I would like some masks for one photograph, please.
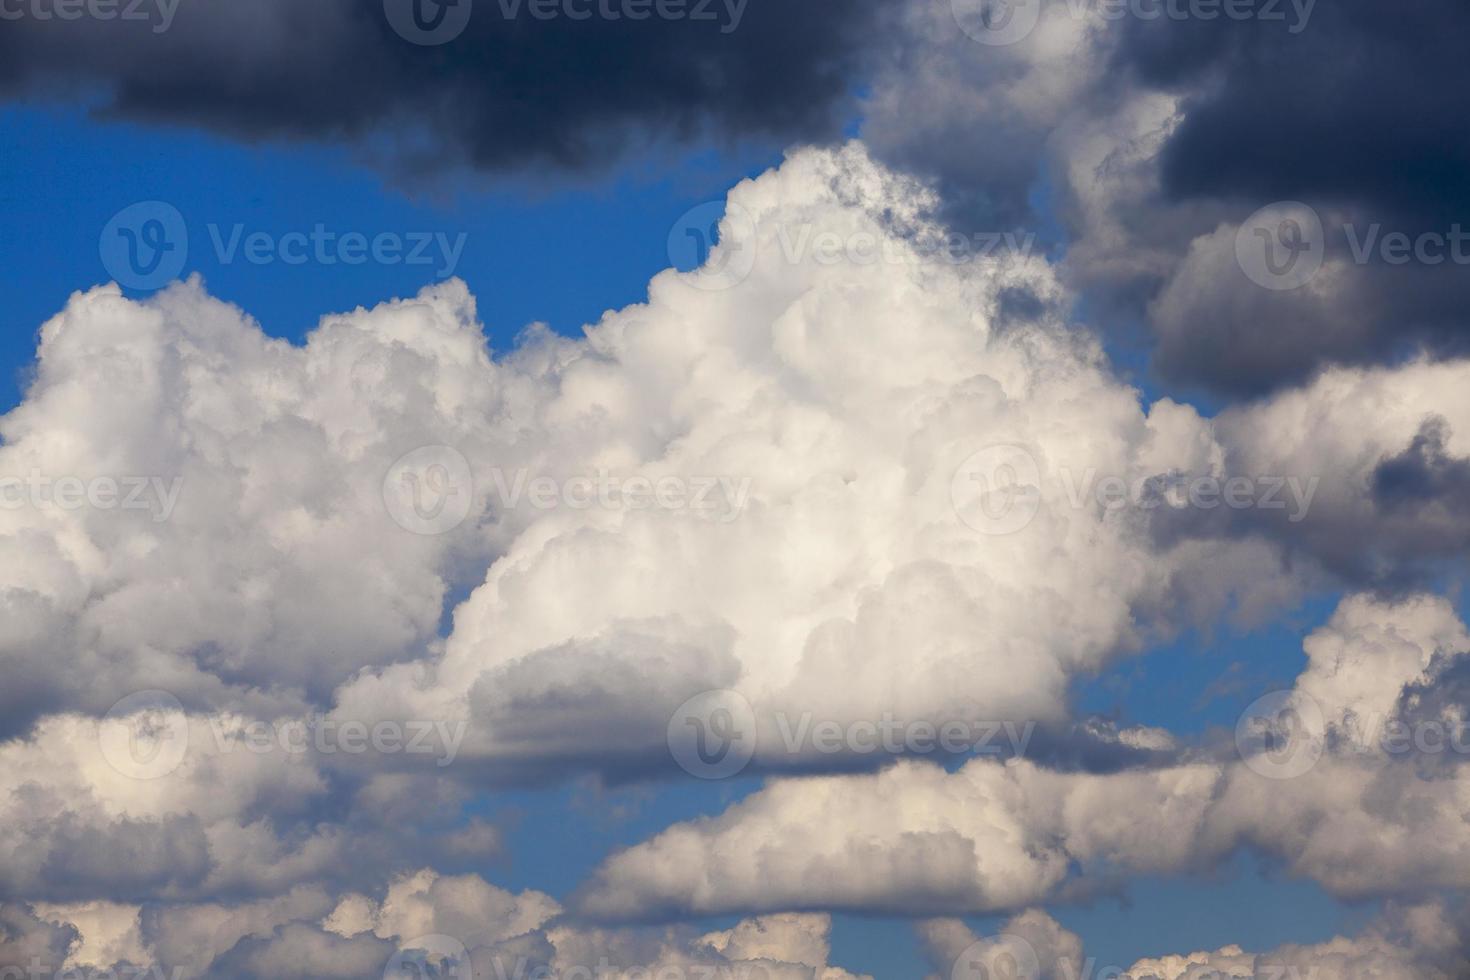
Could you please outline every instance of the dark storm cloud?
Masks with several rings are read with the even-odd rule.
[[[270,0],[241,4],[226,0],[141,0],[138,19],[43,19],[53,0],[5,0],[0,29],[0,92],[34,98],[88,98],[103,115],[201,126],[250,140],[270,138],[356,142],[411,168],[464,164],[491,171],[545,165],[574,169],[596,168],[632,145],[650,140],[819,138],[832,135],[882,8],[876,0],[582,0],[462,0],[471,17],[461,33],[442,44],[410,44],[391,27],[382,0]],[[440,9],[426,0],[429,22]]]
[[[1274,20],[1127,19],[1114,58],[1115,67],[1137,85],[1182,94],[1181,120],[1157,159],[1159,199],[1145,203],[1137,223],[1148,226],[1171,209],[1236,223],[1275,201],[1303,201],[1323,215],[1328,266],[1336,260],[1339,274],[1312,290],[1262,291],[1219,266],[1184,269],[1169,300],[1147,307],[1159,338],[1159,365],[1166,376],[1231,392],[1258,392],[1306,378],[1323,364],[1386,361],[1418,347],[1443,355],[1470,350],[1470,265],[1453,257],[1395,263],[1380,250],[1354,254],[1369,234],[1446,238],[1470,224],[1470,61],[1463,56],[1463,39],[1470,34],[1470,7],[1445,0],[1415,0],[1393,5],[1357,0],[1322,0],[1296,33]],[[1195,226],[1191,237],[1214,230]]]

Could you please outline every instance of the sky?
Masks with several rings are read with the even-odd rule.
[[[1450,44],[1465,12],[1426,0],[1383,20],[1368,3],[1106,4],[948,0],[689,4],[478,2],[146,3],[120,16],[28,0],[0,20],[0,603],[0,975],[210,977],[605,976],[1188,980],[1210,977],[1459,977],[1470,969],[1465,753],[1470,646],[1461,571],[1470,536],[1470,361],[1464,358],[1465,66]],[[860,734],[887,721],[903,740],[875,751]],[[946,723],[968,735],[953,752],[931,745]]]

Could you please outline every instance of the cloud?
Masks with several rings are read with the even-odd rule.
[[[1215,421],[1216,433],[1229,452],[1229,472],[1277,475],[1316,487],[1310,508],[1294,515],[1290,506],[1218,514],[1234,520],[1236,532],[1251,530],[1311,556],[1345,580],[1401,590],[1414,581],[1424,582],[1462,555],[1470,514],[1461,483],[1470,453],[1470,405],[1464,395],[1470,360],[1432,361],[1419,359],[1394,368],[1343,368],[1327,371],[1308,385],[1225,410]]]
[[[779,780],[716,818],[675,826],[605,862],[586,891],[582,907],[591,915],[615,918],[681,914],[723,914],[751,909],[834,908],[904,914],[936,914],[948,909],[979,913],[1020,908],[1052,898],[1066,883],[1074,866],[1139,874],[1167,870],[1189,861],[1220,772],[1208,765],[1162,771],[1093,776],[1045,771],[1024,760],[1010,765],[981,758],[952,775],[932,764],[903,761],[876,775]]]
[[[1029,910],[1003,923],[995,936],[979,937],[957,919],[926,920],[916,926],[935,978],[966,975],[987,968],[1042,980],[1060,980],[1084,976],[1105,976],[1128,980],[1258,980],[1274,977],[1303,977],[1315,980],[1353,980],[1366,976],[1397,980],[1448,980],[1466,969],[1464,927],[1455,910],[1437,901],[1418,905],[1394,906],[1375,918],[1357,935],[1311,945],[1286,945],[1271,951],[1252,953],[1235,944],[1217,950],[1149,957],[1128,965],[1103,963],[1085,954],[1080,939],[1041,910]]]
[[[1332,619],[1305,641],[1308,664],[1293,691],[1301,721],[1286,748],[1259,756],[1243,741],[1236,759],[1199,751],[1197,762],[1106,774],[1046,770],[1024,760],[975,759],[955,772],[917,761],[900,762],[874,775],[775,780],[720,815],[674,826],[604,862],[582,891],[581,907],[591,915],[614,918],[834,908],[871,912],[994,913],[1079,896],[1109,878],[1205,869],[1246,842],[1278,857],[1293,873],[1317,880],[1334,893],[1351,899],[1470,887],[1470,842],[1461,820],[1470,771],[1457,764],[1426,771],[1385,740],[1403,714],[1400,700],[1427,684],[1434,664],[1470,653],[1470,636],[1447,601],[1423,596],[1391,604],[1360,596],[1346,599]],[[1279,709],[1265,719],[1278,726],[1286,717]]]
[[[523,349],[506,368],[555,360],[523,428],[538,432],[541,446],[512,449],[559,478],[615,466],[649,480],[699,474],[750,487],[738,516],[709,520],[677,508],[560,507],[505,519],[523,522],[456,614],[442,657],[432,664],[374,667],[338,691],[338,710],[353,718],[464,718],[468,765],[638,773],[667,760],[667,725],[684,701],[709,689],[732,689],[753,707],[761,767],[832,765],[808,747],[782,744],[803,717],[842,724],[894,715],[902,722],[1064,722],[1068,677],[1103,664],[1169,624],[1211,617],[1230,604],[1269,606],[1295,587],[1268,545],[1231,536],[1161,545],[1138,513],[1120,515],[1072,495],[1068,477],[1107,474],[1134,485],[1160,472],[1208,469],[1220,455],[1205,418],[1168,400],[1144,410],[1137,393],[1114,376],[1092,339],[1043,309],[1031,320],[998,316],[1008,290],[1055,297],[1060,291],[1040,258],[1017,255],[938,260],[924,246],[944,236],[928,215],[937,202],[930,189],[876,165],[856,143],[838,152],[808,150],[732,192],[717,271],[656,277],[647,303],[607,315],[582,344]],[[1038,468],[1038,501],[1017,504],[1015,528],[990,527],[973,490],[991,454],[1014,445]]]
[[[14,732],[62,709],[97,717],[138,688],[169,691],[190,715],[279,721],[331,708],[330,723],[434,724],[441,765],[463,755],[529,779],[563,767],[635,772],[667,757],[665,727],[679,704],[707,688],[736,688],[770,714],[976,720],[1063,719],[1067,679],[1136,645],[1151,627],[1213,614],[1239,593],[1261,600],[1286,581],[1257,544],[1226,539],[1160,550],[1143,526],[1070,499],[1060,471],[1110,473],[1131,481],[1175,468],[1200,469],[1216,454],[1205,419],[1168,401],[1148,409],[1111,371],[1093,340],[1045,310],[1001,315],[1009,294],[1060,295],[1044,261],[1022,254],[936,258],[932,191],[879,166],[856,143],[839,151],[808,150],[733,192],[725,271],[658,275],[646,303],[610,314],[580,342],[533,330],[518,349],[492,360],[463,285],[454,281],[369,311],[327,317],[301,348],[267,339],[250,319],[188,282],[138,304],[106,286],[77,296],[42,332],[36,381],[2,426],[4,470],[44,482],[139,474],[179,481],[169,516],[24,498],[3,509],[8,645],[23,668],[4,701]],[[998,446],[1018,445],[1045,469],[1044,501],[1022,534],[988,535],[970,498],[956,511],[956,472]],[[443,527],[415,517],[409,487],[424,452],[445,454],[465,492]],[[670,477],[689,490],[682,506],[622,505],[622,482],[661,486]],[[619,480],[607,501],[576,506],[569,492],[539,504],[536,487]],[[438,635],[447,595],[468,590],[447,638]],[[340,753],[317,764],[364,773],[363,759]],[[412,768],[409,753],[371,763]]]
[[[1128,980],[1204,980],[1208,978],[1310,977],[1316,980],[1348,980],[1369,975],[1387,980],[1444,980],[1461,975],[1470,964],[1467,959],[1463,923],[1455,923],[1452,911],[1437,903],[1428,904],[1390,909],[1354,937],[1336,937],[1324,943],[1309,945],[1286,945],[1270,952],[1250,953],[1235,945],[1211,952],[1166,955],[1137,962],[1127,970]]]
[[[514,895],[473,875],[447,877],[422,869],[390,881],[370,895],[348,893],[332,897],[320,889],[302,888],[276,898],[244,903],[42,906],[0,905],[7,940],[0,948],[0,968],[27,968],[35,956],[43,973],[68,969],[87,976],[127,967],[185,979],[214,978],[413,976],[426,960],[437,968],[457,968],[486,976],[600,977],[673,976],[769,977],[773,980],[861,980],[858,976],[830,964],[830,917],[821,914],[772,916],[738,921],[729,930],[701,935],[688,928],[598,930],[558,922],[560,906],[533,890]]]
[[[881,37],[882,3],[855,0],[835,10],[819,2],[668,2],[480,0],[446,7],[452,18],[440,33],[422,34],[411,26],[412,2],[332,0],[305,7],[280,0],[255,5],[248,16],[218,0],[153,0],[129,6],[129,18],[9,16],[0,48],[0,89],[15,98],[84,100],[105,118],[192,125],[242,138],[354,144],[366,154],[412,171],[467,167],[492,171],[601,170],[637,145],[758,142],[767,145],[836,136],[871,39]]]
[[[1143,323],[1155,373],[1170,384],[1250,396],[1309,381],[1324,366],[1391,364],[1422,350],[1440,358],[1465,355],[1469,196],[1464,171],[1465,68],[1445,46],[1463,29],[1464,11],[1423,3],[1384,19],[1380,8],[1365,0],[1326,4],[1112,4],[1049,0],[1039,5],[1034,29],[1009,44],[978,43],[946,3],[906,7],[898,57],[879,63],[861,129],[881,159],[940,180],[954,223],[962,227],[1050,227],[1065,246],[1063,279],[1084,297],[1091,321],[1129,342]],[[1314,210],[1322,231],[1310,237],[1324,253],[1321,271],[1295,288],[1266,288],[1248,276],[1235,250],[1238,235],[1251,248],[1278,226],[1252,220],[1277,202],[1300,202]],[[1382,246],[1401,233],[1407,260]]]
[[[427,867],[466,909],[510,901],[461,879],[498,845],[497,830],[467,811],[477,793],[592,773],[606,780],[682,776],[669,728],[693,697],[721,688],[751,713],[749,775],[790,774],[708,824],[677,827],[611,860],[580,900],[607,918],[755,911],[1012,909],[1110,886],[1124,876],[1196,867],[1243,840],[1277,853],[1347,895],[1405,881],[1401,868],[1450,884],[1464,875],[1445,801],[1458,778],[1417,786],[1404,765],[1379,772],[1335,756],[1337,797],[1380,822],[1364,837],[1308,793],[1264,793],[1255,774],[1163,733],[1072,718],[1070,684],[1184,625],[1263,617],[1318,584],[1367,575],[1332,549],[1343,538],[1374,543],[1372,574],[1397,585],[1436,557],[1467,448],[1462,361],[1334,371],[1301,388],[1209,417],[1166,398],[1149,404],[1113,370],[1094,337],[1060,316],[1069,296],[1043,258],[1022,252],[944,256],[935,190],[876,163],[862,144],[804,151],[732,191],[720,242],[701,271],[657,275],[645,303],[610,313],[575,340],[533,326],[517,348],[492,357],[463,283],[324,319],[300,347],[273,339],[194,280],[138,302],[105,285],[76,295],[42,330],[35,379],[21,405],[0,421],[0,473],[47,491],[0,506],[0,645],[18,680],[0,695],[11,738],[0,745],[0,845],[13,855],[5,899],[73,908],[98,900],[140,906],[142,936],[163,935],[159,908],[257,908],[261,922],[219,949],[242,975],[280,968],[279,948],[312,964],[330,951],[325,909],[278,915],[271,903],[359,895],[340,911],[368,923],[343,962],[369,958],[389,936],[379,883]],[[1319,477],[1313,496],[1280,495],[1288,510],[1164,504],[1155,480]],[[65,477],[88,486],[107,475],[179,479],[168,514],[58,499]],[[946,723],[1008,744],[950,774],[934,737]],[[1430,861],[1392,843],[1401,825],[1449,835]],[[863,750],[852,734],[891,721],[908,733],[904,745]],[[1391,692],[1431,682],[1426,668],[1383,684]],[[924,809],[873,808],[912,795]]]

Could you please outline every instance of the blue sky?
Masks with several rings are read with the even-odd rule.
[[[356,164],[346,152],[293,146],[251,147],[188,130],[95,122],[80,110],[0,109],[0,126],[6,135],[0,193],[8,218],[2,235],[6,271],[0,286],[4,323],[4,404],[13,405],[19,396],[16,378],[31,358],[35,330],[76,291],[109,280],[97,247],[100,232],[115,212],[141,201],[166,201],[183,214],[190,238],[186,271],[202,274],[212,294],[242,306],[268,334],[299,341],[322,315],[413,293],[439,277],[447,263],[331,265],[248,262],[242,250],[222,261],[237,223],[243,232],[310,233],[318,223],[339,236],[352,232],[434,233],[465,242],[452,272],[471,286],[492,347],[504,351],[524,327],[538,320],[573,336],[607,310],[645,299],[647,279],[669,264],[667,231],[689,207],[720,198],[738,176],[778,161],[779,153],[736,164],[711,155],[689,157],[679,168],[628,167],[616,177],[569,188],[501,187],[472,178],[440,181],[411,189],[388,185],[380,174]]]
[[[79,110],[7,109],[0,113],[4,141],[0,196],[8,218],[0,242],[0,403],[18,402],[40,324],[63,306],[69,293],[106,280],[98,246],[99,232],[114,213],[138,201],[165,200],[184,214],[191,240],[186,269],[203,275],[212,293],[239,305],[273,335],[299,341],[320,315],[411,293],[440,276],[438,268],[375,264],[323,266],[221,261],[210,239],[209,225],[281,234],[322,224],[336,232],[389,230],[466,236],[454,273],[469,283],[493,348],[504,351],[527,324],[540,320],[571,336],[606,310],[642,300],[649,277],[668,264],[667,231],[687,209],[720,196],[738,175],[758,173],[779,155],[754,153],[739,162],[704,153],[651,176],[630,165],[613,176],[560,188],[495,185],[464,178],[414,193],[391,185],[343,152],[293,146],[249,147],[192,131],[93,121]],[[1053,910],[1060,922],[1081,934],[1098,962],[1126,964],[1146,954],[1240,942],[1261,947],[1323,939],[1361,924],[1369,910],[1335,903],[1316,884],[1282,881],[1252,857],[1243,855],[1209,878],[1133,881],[1117,896]],[[1242,634],[1223,628],[1211,635],[1190,634],[1077,686],[1076,700],[1085,710],[1194,735],[1231,724],[1242,706],[1266,690],[1288,686],[1302,664],[1301,637],[1328,616],[1336,597],[1323,595],[1282,622]],[[503,860],[483,870],[493,882],[566,894],[612,850],[641,841],[674,821],[717,812],[757,784],[739,780],[728,784],[658,784],[604,789],[583,785],[489,794],[475,808],[506,828],[508,846]],[[835,962],[885,978],[915,977],[921,967],[913,934],[903,920],[839,916],[834,930]]]

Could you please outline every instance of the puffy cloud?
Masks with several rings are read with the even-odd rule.
[[[961,909],[978,912],[1019,908],[1049,899],[1063,887],[1073,869],[1139,874],[1167,870],[1191,860],[1220,771],[1205,765],[1154,772],[1084,775],[1047,771],[1028,762],[976,759],[953,775],[931,764],[904,761],[874,776],[779,780],[716,818],[678,825],[606,861],[589,887],[582,904],[590,914],[612,917],[674,911],[704,914],[808,907],[882,910],[907,913]]]
[[[1278,855],[1293,872],[1317,879],[1335,893],[1348,897],[1470,887],[1470,842],[1462,816],[1470,799],[1470,770],[1462,764],[1469,747],[1464,716],[1432,717],[1413,711],[1412,697],[1431,683],[1445,663],[1460,661],[1470,650],[1465,627],[1445,600],[1420,598],[1391,604],[1360,597],[1346,601],[1328,624],[1307,639],[1308,666],[1295,686],[1293,701],[1269,708],[1263,721],[1280,726],[1275,754],[1233,768],[1211,811],[1208,833],[1218,843],[1244,838]]]
[[[54,923],[36,914],[35,910],[25,905],[6,902],[0,904],[0,968],[25,970],[35,964],[54,969],[64,962],[72,949],[82,940],[79,931],[74,925]]]
[[[415,300],[325,322],[303,349],[269,339],[249,320],[192,282],[140,305],[108,286],[80,295],[42,329],[36,375],[23,403],[3,419],[0,466],[12,480],[0,518],[7,656],[18,662],[17,682],[2,695],[6,723],[23,725],[47,708],[76,705],[99,715],[121,696],[146,687],[169,690],[191,707],[241,708],[273,718],[324,697],[364,665],[417,656],[436,631],[453,540],[410,534],[389,522],[379,488],[394,458],[456,428],[439,423],[456,417],[494,427],[499,398],[470,299],[460,283],[435,287]],[[52,493],[66,479],[114,491],[97,505]]]
[[[581,345],[558,342],[530,428],[540,433],[542,470],[565,475],[611,466],[654,482],[664,475],[719,476],[748,491],[735,519],[708,519],[681,509],[561,508],[528,516],[456,615],[441,660],[374,668],[339,691],[339,709],[353,717],[468,718],[467,755],[506,766],[563,764],[635,769],[663,751],[666,724],[682,702],[705,689],[732,688],[753,706],[764,765],[791,764],[778,727],[804,716],[843,723],[893,714],[905,721],[1063,720],[1068,678],[1098,666],[1167,623],[1215,615],[1232,599],[1268,606],[1295,587],[1269,546],[1229,538],[1160,547],[1143,520],[1076,498],[1072,483],[1105,473],[1133,485],[1162,472],[1209,469],[1221,456],[1206,419],[1167,400],[1145,411],[1136,392],[1115,378],[1092,339],[1040,309],[1033,320],[999,317],[1008,290],[1055,297],[1059,290],[1040,258],[1015,256],[937,262],[925,244],[942,238],[931,190],[873,164],[858,144],[837,153],[806,151],[732,192],[721,245],[706,272],[657,276],[646,304],[608,314]],[[1035,500],[977,496],[1007,444],[1037,467]],[[1017,526],[997,529],[984,509],[1014,504]]]
[[[1214,980],[1221,977],[1260,980],[1271,977],[1306,977],[1315,980],[1352,980],[1368,976],[1394,980],[1445,980],[1462,975],[1470,965],[1466,957],[1463,927],[1452,922],[1445,908],[1437,904],[1392,909],[1355,937],[1339,937],[1316,945],[1290,945],[1265,953],[1249,953],[1237,945],[1210,952],[1172,954],[1138,961],[1127,970],[1127,980]]]
[[[471,947],[494,944],[539,928],[560,912],[560,906],[547,895],[532,891],[516,895],[491,885],[475,875],[445,877],[426,870],[391,882],[383,901],[375,905],[364,896],[347,896],[341,901],[326,922],[327,928],[346,937],[369,931],[381,938],[450,934]]]
[[[1220,441],[1228,448],[1230,472],[1286,476],[1316,487],[1309,508],[1299,516],[1286,508],[1235,513],[1237,531],[1246,526],[1304,552],[1347,579],[1396,586],[1438,570],[1462,555],[1470,532],[1470,505],[1461,485],[1470,449],[1470,360],[1434,362],[1419,359],[1394,368],[1345,368],[1326,371],[1309,385],[1225,411],[1214,422]]]
[[[127,722],[60,715],[44,719],[31,739],[0,744],[4,775],[0,779],[0,845],[7,857],[6,891],[18,897],[87,899],[120,895],[187,895],[234,889],[274,890],[325,872],[342,859],[340,829],[312,826],[309,805],[328,792],[327,783],[303,755],[220,750],[206,721],[169,715],[163,735],[188,742],[189,752],[179,757],[179,771],[149,779],[111,755],[111,747],[127,737]],[[300,834],[278,834],[275,827],[293,824],[293,816],[301,820]]]
[[[865,107],[862,132],[883,158],[939,179],[958,227],[1054,227],[1065,246],[1064,277],[1084,295],[1091,315],[1129,340],[1140,322],[1151,327],[1152,367],[1169,382],[1249,395],[1309,381],[1322,367],[1396,362],[1413,349],[1460,357],[1465,351],[1467,189],[1458,162],[1464,156],[1464,68],[1441,48],[1462,27],[1463,11],[1421,3],[1385,27],[1371,2],[1243,4],[1226,11],[1198,5],[1108,4],[1045,0],[1024,10],[1012,35],[982,34],[980,3],[909,4],[893,59],[880,63]],[[1324,260],[1320,272],[1294,289],[1267,288],[1249,279],[1236,247],[1263,248],[1279,228],[1260,211],[1282,201],[1311,207],[1322,227],[1301,226]],[[1405,260],[1382,244],[1405,235]],[[1373,64],[1366,76],[1343,66]]]
[[[830,964],[830,916],[823,914],[784,914],[743,919],[728,930],[697,936],[670,929],[609,931],[593,929],[557,928],[547,933],[555,949],[549,964],[554,976],[595,975],[627,980],[648,974],[678,977],[717,976],[723,978],[759,977],[774,980],[872,980]]]
[[[428,865],[444,873],[421,886],[513,920],[517,899],[452,874],[496,846],[494,828],[464,819],[468,789],[589,769],[610,777],[671,770],[666,732],[681,703],[710,688],[730,688],[751,707],[757,770],[876,766],[892,754],[784,744],[801,724],[1038,722],[1065,731],[1070,683],[1175,625],[1288,601],[1315,570],[1288,567],[1268,522],[1108,505],[1088,490],[1098,477],[1136,488],[1159,476],[1261,474],[1307,459],[1330,481],[1302,539],[1375,518],[1377,502],[1457,485],[1460,364],[1328,375],[1309,388],[1209,419],[1168,399],[1146,407],[1087,336],[1055,314],[1066,294],[1039,256],[937,257],[936,193],[875,163],[857,143],[836,151],[805,150],[733,191],[720,242],[705,270],[656,276],[646,303],[611,313],[576,341],[533,328],[517,349],[492,359],[463,284],[445,283],[408,300],[326,318],[301,347],[277,341],[192,281],[139,304],[104,286],[76,296],[42,331],[36,378],[23,404],[0,421],[2,471],[48,477],[167,476],[154,511],[29,499],[0,509],[6,616],[0,647],[20,681],[2,697],[16,737],[0,745],[7,897],[74,905],[104,899],[147,903],[277,902],[300,886],[363,895],[383,878]],[[1167,733],[1085,726],[1087,751],[1171,765],[1094,775],[980,757],[956,773],[910,760],[869,777],[779,781],[719,819],[667,833],[609,862],[586,904],[609,917],[662,911],[1019,908],[1114,875],[1187,867],[1243,838],[1285,851],[1324,821],[1309,799],[1282,798],[1292,820],[1268,826],[1241,767],[1187,759]],[[439,901],[400,889],[383,902],[356,899],[306,916],[272,914],[222,948],[242,974],[274,970],[285,947],[314,963],[339,939],[393,940],[395,915],[438,929]],[[436,752],[343,749],[347,728],[425,735]],[[139,780],[108,751],[186,749],[158,779]],[[172,692],[178,706],[97,720],[139,686]],[[1302,871],[1335,880],[1333,838],[1298,850]],[[1415,812],[1371,811],[1439,830],[1446,818],[1410,791]],[[482,936],[456,920],[466,942],[528,950],[527,932]],[[1458,844],[1440,848],[1437,880],[1459,880]],[[714,502],[658,497],[666,477]],[[439,627],[449,595],[463,595],[446,636]],[[1372,792],[1368,777],[1338,783],[1343,794]],[[263,723],[267,752],[248,747]],[[1445,425],[1423,429],[1431,404]],[[349,961],[380,948],[362,940]]]
[[[1095,957],[1085,957],[1081,940],[1042,911],[1031,909],[1005,922],[994,936],[979,937],[958,920],[936,918],[916,925],[927,957],[935,971],[930,978],[1003,975],[1048,980],[1092,976],[1116,977],[1120,980],[1254,980],[1301,977],[1313,980],[1355,980],[1368,976],[1390,980],[1444,980],[1461,975],[1467,966],[1464,925],[1455,921],[1455,913],[1439,902],[1390,908],[1354,937],[1339,936],[1315,945],[1290,945],[1254,954],[1235,944],[1213,951],[1160,955],[1127,965],[1100,963]]]
[[[378,897],[349,893],[333,899],[319,889],[300,888],[274,899],[232,904],[83,905],[39,907],[34,914],[20,906],[2,906],[7,939],[0,966],[23,965],[35,954],[46,969],[101,970],[116,969],[122,964],[181,978],[333,977],[412,976],[426,963],[474,970],[476,976],[631,977],[640,975],[799,978],[859,980],[858,976],[830,964],[830,918],[824,914],[782,915],[740,921],[727,931],[700,935],[686,928],[599,930],[558,923],[559,905],[533,890],[513,895],[473,875],[447,877],[425,870],[392,880]]]
[[[1411,740],[1408,758],[1387,740],[1414,695],[1443,667],[1470,652],[1470,636],[1446,600],[1423,597],[1390,604],[1359,595],[1345,601],[1330,622],[1307,638],[1308,665],[1290,695],[1245,721],[1268,724],[1285,746],[1242,734],[1237,758],[1103,774],[1047,770],[1025,760],[975,759],[954,773],[926,763],[904,761],[874,775],[775,780],[719,816],[679,824],[606,860],[585,889],[581,904],[590,914],[611,917],[810,908],[995,912],[1078,895],[1092,878],[1176,872],[1207,866],[1247,842],[1276,855],[1295,873],[1316,879],[1338,895],[1358,897],[1470,887],[1470,837],[1464,826],[1470,768],[1451,764],[1424,771],[1423,753],[1448,750],[1448,736],[1467,733],[1462,713],[1450,718],[1433,745]]]
[[[997,935],[981,938],[960,920],[947,918],[922,920],[915,925],[925,957],[937,971],[928,980],[942,980],[946,977],[999,976],[1027,977],[1031,980],[1060,980],[1093,975],[1094,962],[1084,962],[1082,941],[1041,910],[1031,909],[1009,919]]]
[[[256,325],[191,282],[138,304],[106,286],[78,296],[42,330],[36,378],[23,404],[3,419],[0,466],[24,477],[27,496],[4,507],[6,649],[21,682],[6,690],[6,717],[21,728],[60,708],[97,716],[138,687],[170,691],[191,715],[271,721],[336,702],[333,722],[435,723],[437,743],[468,733],[464,754],[541,777],[551,765],[647,768],[676,706],[702,689],[732,687],[772,714],[860,717],[1061,719],[1068,678],[1137,643],[1151,622],[1216,610],[1244,583],[1263,596],[1273,586],[1271,556],[1248,544],[1188,542],[1162,554],[1142,527],[1069,499],[1060,467],[1141,477],[1174,467],[1198,468],[1217,452],[1202,418],[1167,401],[1146,412],[1089,339],[1049,315],[1000,317],[1007,293],[1059,294],[1044,261],[1023,255],[935,261],[934,193],[873,163],[857,143],[837,152],[808,150],[733,192],[717,270],[657,276],[648,303],[610,314],[579,343],[534,330],[518,349],[492,361],[462,283],[434,286],[415,299],[325,319],[301,348],[266,338]],[[974,500],[964,461],[1003,442],[1019,445],[1046,471],[1035,517],[1021,534],[987,535],[970,526],[1006,500]],[[50,482],[31,500],[32,484],[74,476],[90,487],[101,474],[146,475],[177,491],[153,511],[62,503]],[[431,526],[410,510],[415,488],[390,477],[435,479],[441,470],[391,470],[404,454],[436,446],[465,486],[461,523]],[[537,480],[568,488],[578,476],[619,481],[607,505],[538,507]],[[617,495],[680,480],[683,506],[645,507]],[[437,635],[446,595],[478,582],[442,643]],[[311,764],[362,771],[364,760],[340,754]],[[372,754],[374,768],[422,761]]]
[[[324,319],[302,348],[267,339],[246,317],[188,283],[139,305],[106,287],[79,296],[43,330],[36,383],[4,423],[6,470],[46,475],[171,474],[180,481],[167,516],[112,508],[6,507],[0,544],[26,556],[8,565],[6,650],[20,681],[7,691],[12,725],[64,706],[97,715],[138,686],[170,690],[190,709],[272,720],[336,702],[333,722],[432,724],[434,743],[509,778],[542,779],[564,767],[643,772],[665,755],[665,726],[681,703],[704,689],[734,688],[755,707],[763,765],[827,766],[835,760],[784,745],[782,722],[875,720],[1064,722],[1067,683],[1174,622],[1211,619],[1232,601],[1255,615],[1288,598],[1312,572],[1284,567],[1271,514],[1115,512],[1089,494],[1102,477],[1133,486],[1166,474],[1284,473],[1308,461],[1324,474],[1307,521],[1279,533],[1335,566],[1343,519],[1376,524],[1390,568],[1414,556],[1391,553],[1406,517],[1380,514],[1373,496],[1454,485],[1455,441],[1457,364],[1337,378],[1213,420],[1165,399],[1145,409],[1088,338],[1042,307],[1018,317],[1007,295],[1064,296],[1041,259],[1014,255],[938,261],[933,191],[873,163],[856,143],[838,152],[808,150],[732,192],[724,242],[707,271],[656,277],[647,303],[609,314],[580,343],[533,330],[518,349],[492,361],[461,283],[432,287],[416,299]],[[392,520],[397,483],[385,507],[383,478],[403,454],[434,445],[464,466],[466,519],[437,535]],[[1004,444],[1035,468],[1036,498],[978,493]],[[1358,387],[1404,404],[1319,433],[1290,419],[1325,416]],[[687,506],[626,506],[616,491],[675,480]],[[446,595],[475,585],[444,640],[437,635]],[[1440,442],[1424,442],[1420,418],[1431,404],[1449,416]],[[598,496],[615,479],[609,505],[575,506],[571,487]],[[339,754],[315,764],[364,773],[364,759]],[[538,481],[550,481],[556,506],[537,505]],[[376,768],[424,761],[371,754]],[[994,507],[1018,525],[995,534]],[[1415,395],[1432,374],[1436,395]]]

